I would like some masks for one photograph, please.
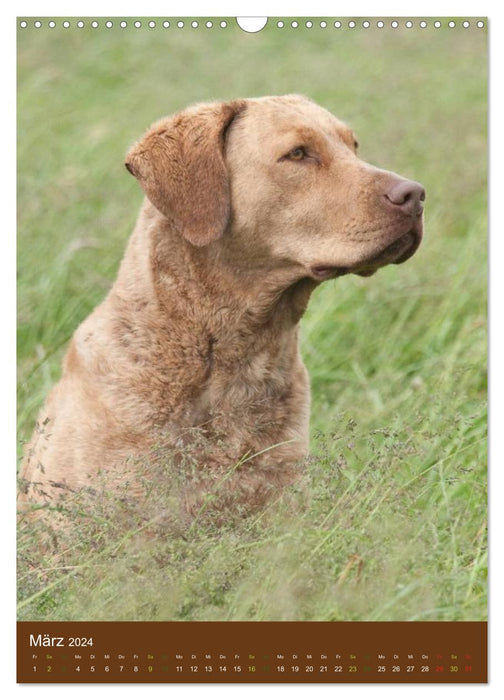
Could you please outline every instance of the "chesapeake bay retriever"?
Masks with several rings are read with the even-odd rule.
[[[133,500],[141,491],[136,470],[153,456],[164,461],[166,479],[172,479],[177,445],[195,442],[199,465],[182,492],[183,512],[191,513],[218,482],[225,482],[224,497],[254,507],[299,477],[299,464],[307,453],[310,404],[309,379],[298,348],[298,325],[313,290],[324,281],[352,273],[367,276],[388,263],[402,263],[416,252],[422,237],[423,186],[360,160],[352,130],[323,108],[299,95],[199,104],[155,123],[127,154],[125,166],[139,182],[146,196],[115,282],[107,297],[76,330],[64,361],[63,376],[46,401],[22,466],[23,503],[52,504],[69,492],[92,486],[100,473],[106,473],[114,483],[125,485]]]

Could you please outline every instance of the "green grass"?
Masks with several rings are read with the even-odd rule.
[[[153,120],[197,100],[303,92],[349,122],[357,131],[363,159],[421,181],[427,189],[425,242],[408,264],[386,268],[370,279],[346,278],[319,287],[302,322],[302,351],[312,379],[312,450],[303,483],[258,515],[217,526],[203,514],[188,530],[162,519],[174,496],[170,487],[144,496],[151,532],[118,494],[109,493],[93,508],[86,502],[72,504],[80,514],[79,531],[70,533],[64,558],[40,554],[34,528],[21,524],[18,537],[19,619],[151,619],[486,620],[486,262],[486,38],[482,30],[460,28],[453,29],[275,30],[271,24],[257,35],[246,35],[231,23],[227,30],[70,29],[19,30],[18,153],[18,198],[19,444],[29,438],[39,406],[59,375],[61,358],[72,332],[110,288],[140,204],[141,192],[121,164],[127,148]]]

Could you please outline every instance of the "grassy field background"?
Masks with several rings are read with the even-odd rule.
[[[77,530],[69,535],[65,557],[39,553],[34,529],[21,523],[18,540],[19,619],[114,620],[168,619],[193,620],[477,620],[486,619],[486,296],[487,272],[486,125],[486,30],[456,26],[400,28],[277,29],[271,21],[258,35],[244,34],[231,19],[227,28],[155,27],[112,27],[61,27],[62,18],[54,29],[33,27],[33,20],[18,34],[18,417],[20,450],[31,434],[38,409],[60,373],[61,358],[71,334],[111,286],[143,195],[122,164],[125,151],[152,121],[196,101],[294,92],[305,94],[353,125],[365,160],[422,182],[427,190],[425,242],[408,264],[386,268],[370,279],[346,278],[319,287],[302,322],[302,352],[312,380],[311,458],[307,461],[305,483],[259,515],[217,528],[203,520],[146,540],[141,525],[122,511],[118,494],[82,514]],[[146,511],[154,520],[171,495],[167,493],[146,494]]]

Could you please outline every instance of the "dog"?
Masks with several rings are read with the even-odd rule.
[[[127,153],[125,165],[144,191],[145,199],[115,282],[106,298],[76,330],[64,359],[62,378],[49,395],[21,466],[23,505],[60,503],[67,493],[92,486],[102,473],[133,500],[141,498],[139,463],[155,488],[157,479],[175,479],[179,446],[193,445],[197,460],[181,491],[182,512],[193,514],[207,494],[220,485],[219,508],[232,502],[256,508],[299,478],[308,448],[310,401],[309,378],[298,348],[299,323],[313,290],[321,283],[350,274],[369,276],[385,265],[403,263],[415,253],[422,239],[425,191],[420,184],[363,162],[357,154],[357,141],[352,129],[323,108],[303,96],[289,95],[198,104],[155,123]],[[163,474],[148,465],[162,462]]]

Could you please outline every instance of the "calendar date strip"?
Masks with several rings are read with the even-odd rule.
[[[17,678],[19,683],[119,683],[151,682],[156,683],[273,683],[277,682],[324,683],[380,682],[439,683],[485,683],[487,679],[487,622],[17,622]]]

